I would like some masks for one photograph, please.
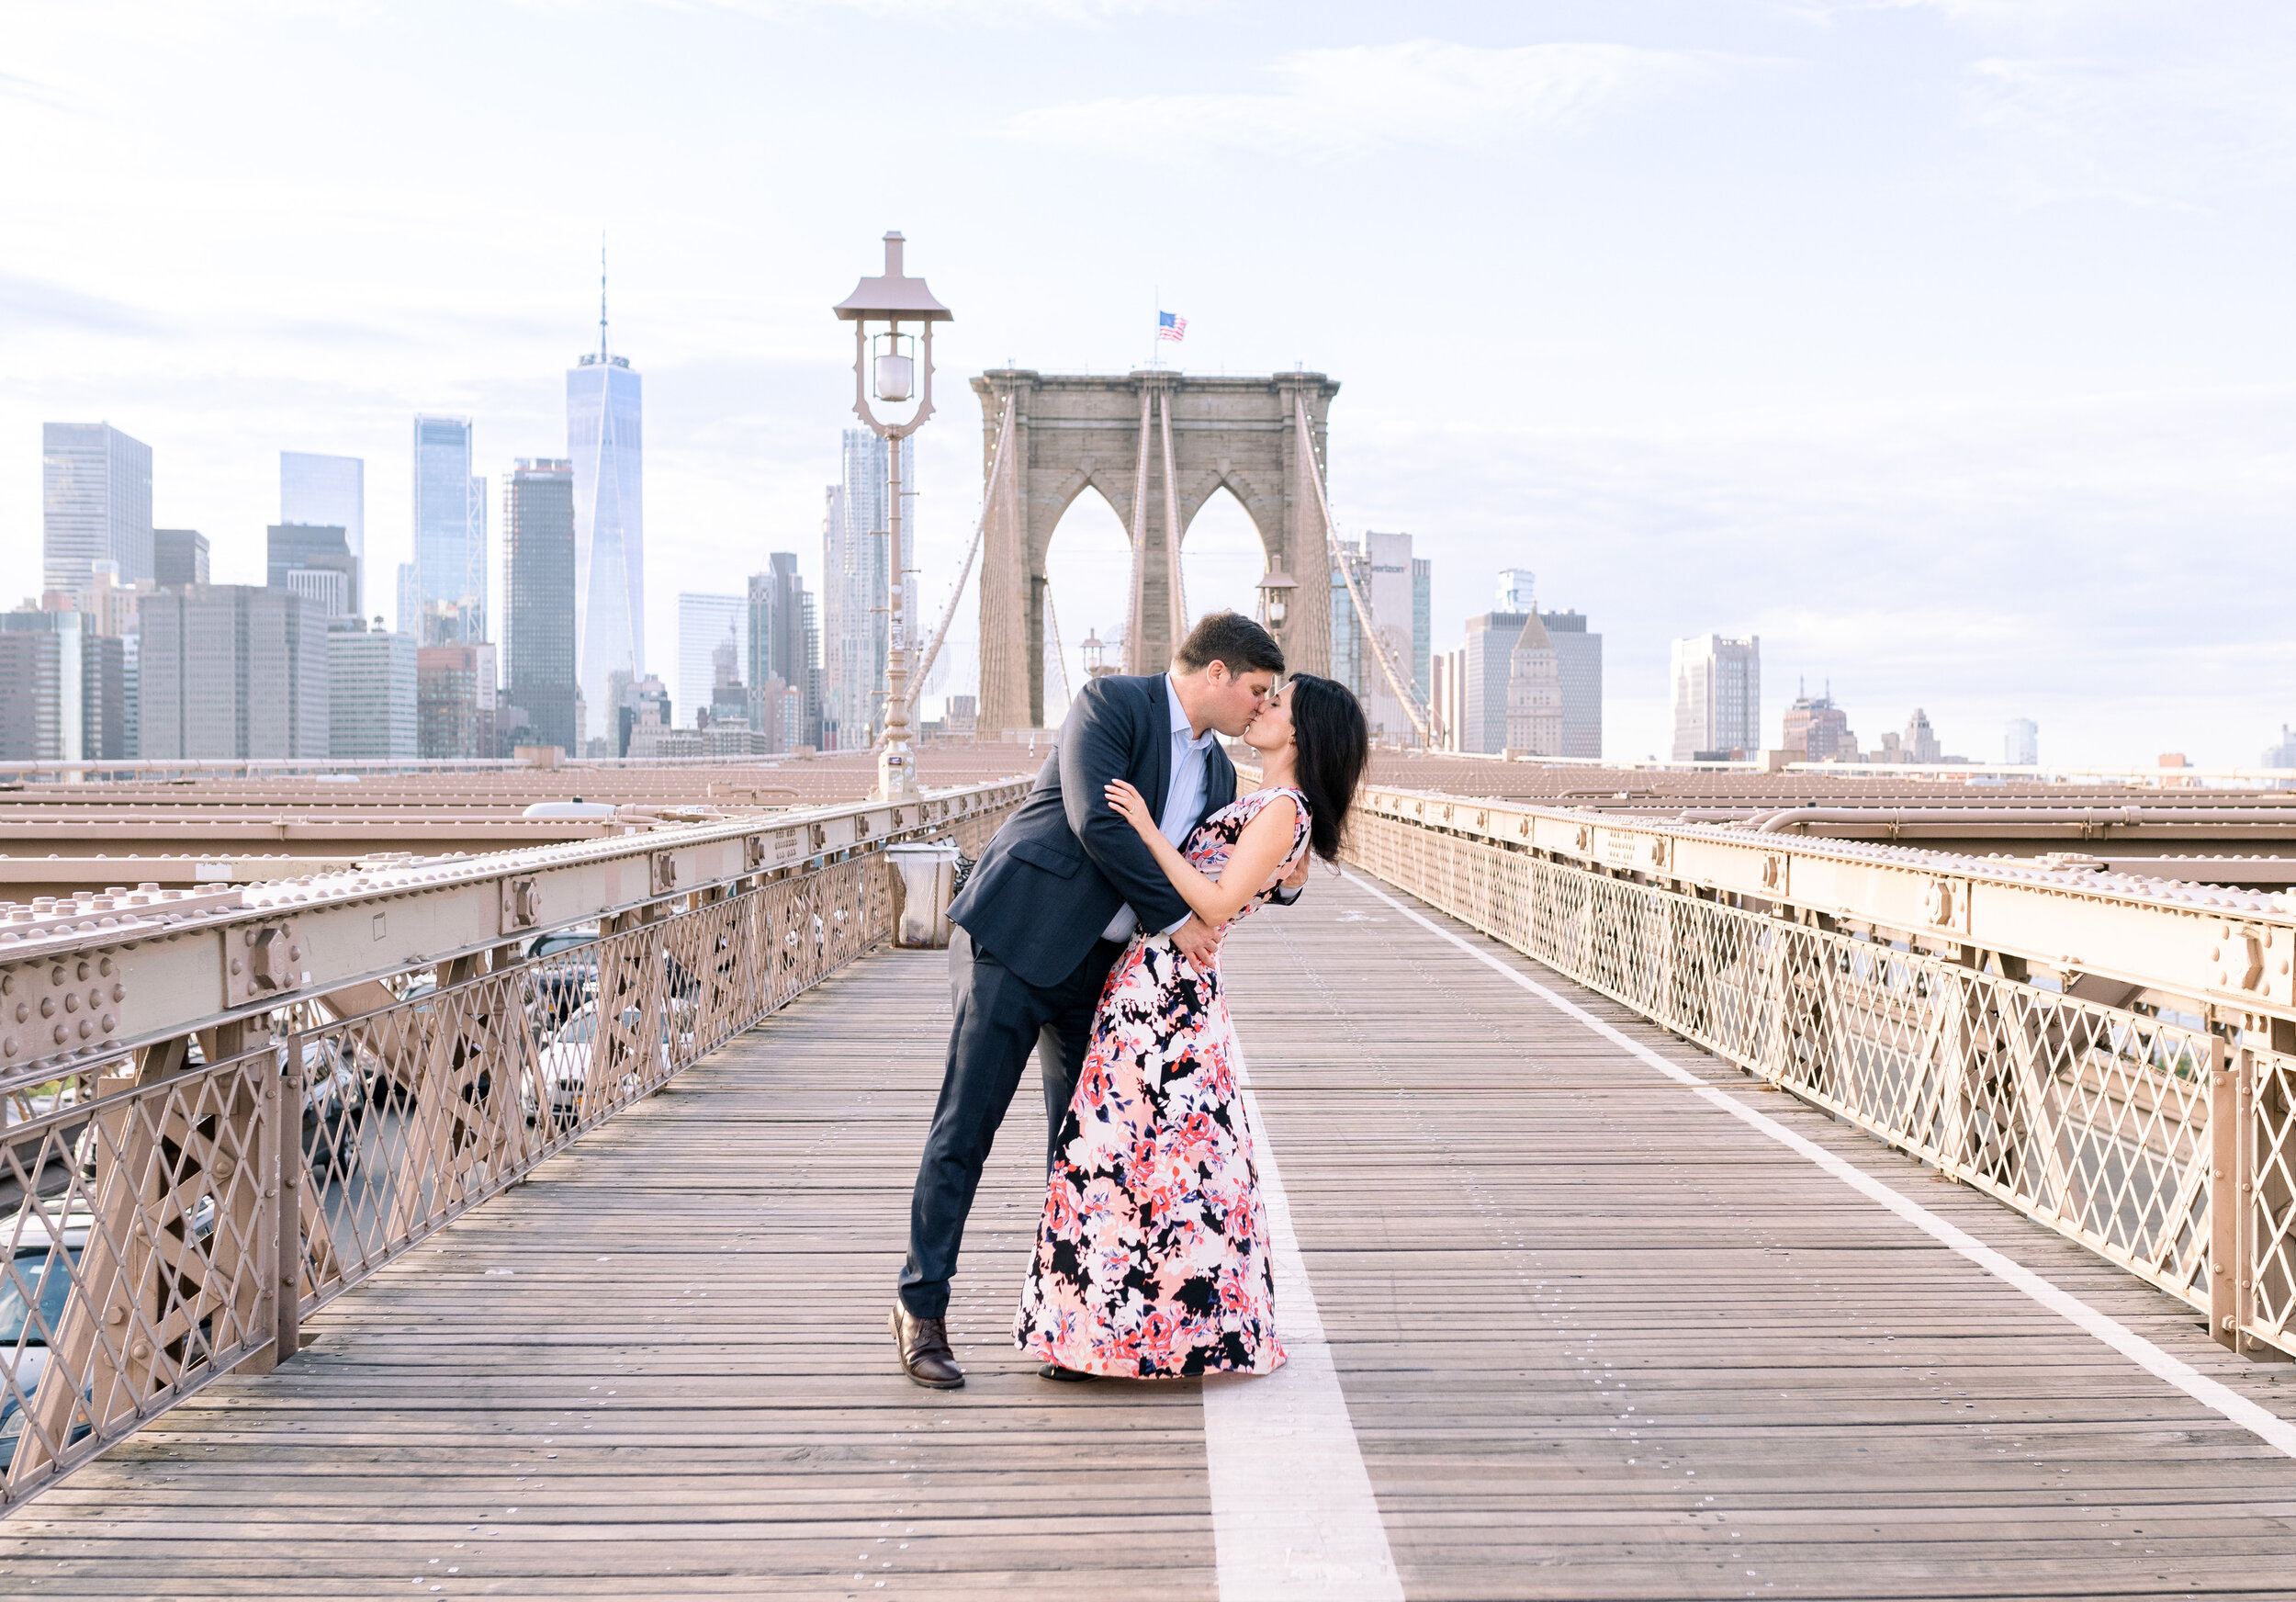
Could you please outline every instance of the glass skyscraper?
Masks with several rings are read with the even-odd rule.
[[[472,426],[469,419],[421,415],[414,418],[413,524],[417,603],[424,611],[440,602],[451,604],[463,615],[462,635],[469,640],[487,640],[486,480],[472,475]],[[417,633],[417,626],[402,617],[400,630]]]
[[[51,423],[43,424],[43,588],[80,596],[89,588],[93,563],[103,559],[118,563],[118,581],[129,584],[153,577],[152,460],[151,447],[106,423]]]
[[[286,451],[280,453],[280,524],[343,528],[355,571],[352,587],[355,597],[369,593],[364,580],[364,461],[357,457]]]
[[[567,373],[568,455],[573,465],[580,682],[592,727],[613,728],[615,710],[608,679],[618,671],[635,681],[645,676],[641,379],[625,357],[607,354],[602,313],[600,348]]]
[[[869,749],[881,721],[888,682],[890,581],[888,515],[888,444],[868,430],[848,429],[842,434],[842,483],[829,487],[825,518],[822,612],[823,739],[839,750]],[[915,493],[914,435],[902,440],[904,491]],[[914,646],[919,626],[913,582],[904,592],[905,624]],[[916,547],[914,524],[905,520],[905,552],[912,558]]]
[[[575,708],[577,658],[574,491],[572,464],[557,458],[520,458],[505,483],[502,504],[505,547],[505,611],[502,621],[504,678],[510,703],[525,710],[535,742],[557,746],[578,756]]]

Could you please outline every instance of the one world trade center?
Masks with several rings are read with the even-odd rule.
[[[641,380],[625,357],[608,354],[603,276],[602,273],[600,346],[567,373],[568,453],[574,469],[579,679],[591,732],[615,727],[615,710],[610,695],[610,676],[617,672],[641,677],[645,660],[642,493]]]

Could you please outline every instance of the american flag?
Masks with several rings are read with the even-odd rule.
[[[1158,339],[1177,342],[1184,340],[1187,324],[1187,320],[1173,313],[1159,310],[1158,315]]]

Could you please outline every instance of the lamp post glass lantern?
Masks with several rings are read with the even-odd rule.
[[[1258,586],[1261,601],[1261,621],[1272,631],[1280,633],[1287,619],[1291,592],[1298,588],[1297,582],[1287,572],[1273,569],[1264,576]]]
[[[888,441],[888,526],[889,611],[886,716],[879,758],[878,800],[909,800],[919,795],[910,734],[909,654],[905,618],[904,512],[900,443],[933,415],[931,351],[934,322],[952,321],[952,312],[931,296],[923,279],[906,276],[903,268],[904,236],[895,230],[884,235],[884,272],[881,276],[861,278],[850,297],[832,309],[838,319],[853,323],[855,338],[856,412],[878,437]],[[881,422],[870,403],[906,404],[915,397],[917,409],[906,422]]]

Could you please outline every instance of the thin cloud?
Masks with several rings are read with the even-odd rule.
[[[77,291],[46,280],[0,273],[0,322],[17,330],[61,329],[83,333],[148,336],[174,332],[169,325],[149,311],[130,304]]]
[[[1399,142],[1468,150],[1504,137],[1578,129],[1598,112],[1711,77],[1714,66],[1703,56],[1613,44],[1560,43],[1495,49],[1420,39],[1393,45],[1300,51],[1278,60],[1271,69],[1280,85],[1274,92],[1115,97],[1037,108],[1008,118],[1003,131],[1033,141],[1144,147],[1143,130],[1154,130],[1154,148],[1165,151],[1176,142],[1291,153],[1336,152]]]
[[[2104,198],[2137,205],[2203,206],[2224,190],[2282,184],[2296,176],[2296,98],[2288,94],[2291,65],[2285,58],[2119,69],[2087,60],[2017,60],[1995,58],[1975,62],[1965,106],[1967,118],[1994,145],[1998,183],[2014,198],[2032,204],[2070,198]]]

